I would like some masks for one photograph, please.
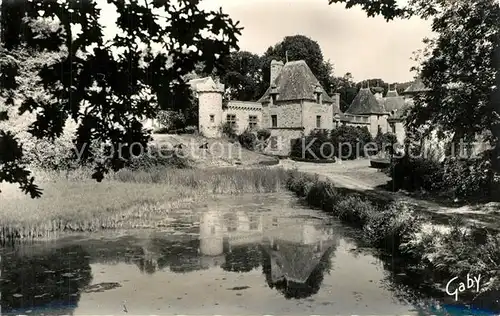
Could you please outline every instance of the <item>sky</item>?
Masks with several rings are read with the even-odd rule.
[[[430,22],[415,18],[408,20],[396,20],[387,22],[381,17],[370,18],[359,8],[346,9],[343,4],[328,5],[328,0],[202,0],[202,8],[214,10],[220,8],[243,27],[242,34],[239,38],[240,49],[261,55],[269,47],[279,42],[286,36],[301,34],[317,41],[322,50],[325,60],[329,60],[334,66],[335,76],[341,76],[350,71],[356,81],[372,78],[380,78],[389,83],[411,81],[414,75],[409,69],[416,64],[410,59],[415,51],[424,47],[421,39],[432,36]],[[107,32],[112,32],[116,12],[112,12],[114,6],[104,6],[101,15],[108,26]]]

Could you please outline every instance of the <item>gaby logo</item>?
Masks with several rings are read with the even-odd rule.
[[[453,278],[447,283],[446,288],[446,293],[451,296],[455,296],[455,301],[458,301],[458,294],[463,292],[466,290],[475,289],[477,293],[478,292],[480,291],[480,281],[481,277],[480,273],[477,277],[470,277],[468,273],[467,276],[466,283],[460,282],[459,281],[457,276]]]

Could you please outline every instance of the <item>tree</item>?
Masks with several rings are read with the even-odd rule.
[[[221,66],[221,57],[238,48],[236,39],[241,29],[223,12],[205,12],[198,7],[199,1],[186,1],[151,0],[126,2],[121,0],[109,0],[116,8],[118,15],[116,26],[122,31],[109,41],[104,40],[99,20],[100,12],[96,5],[97,1],[82,0],[65,2],[9,0],[1,3],[2,46],[0,52],[0,84],[8,106],[13,106],[16,101],[21,103],[20,113],[33,112],[38,114],[35,120],[28,131],[38,138],[55,139],[63,133],[67,121],[75,121],[78,125],[74,147],[81,153],[80,161],[93,164],[95,168],[93,178],[100,182],[109,170],[119,170],[132,155],[137,154],[130,145],[138,143],[145,147],[151,138],[143,128],[141,121],[147,118],[154,118],[159,109],[156,95],[161,90],[172,103],[181,108],[191,93],[183,78],[202,62],[206,73]],[[15,98],[14,92],[20,87],[16,79],[20,65],[17,52],[23,48],[34,51],[60,52],[64,55],[51,65],[45,65],[39,73],[39,80],[36,84],[43,84],[49,100],[37,100],[31,97]],[[19,183],[21,190],[38,198],[41,194],[23,160],[23,150],[13,133],[0,130],[0,181]],[[43,18],[59,21],[59,27],[42,34],[33,27],[32,22]],[[91,142],[108,143],[109,158],[98,160],[88,146]],[[4,110],[0,116],[3,121],[10,119]],[[81,32],[74,33],[74,25],[80,26]],[[154,46],[162,48],[157,51],[153,50]]]
[[[427,52],[421,65],[421,75],[426,86],[431,89],[431,92],[418,97],[408,119],[408,127],[415,129],[425,127],[423,132],[428,133],[435,130],[441,133],[451,133],[456,141],[463,139],[473,141],[477,135],[487,131],[491,132],[490,139],[493,143],[497,142],[498,149],[500,116],[498,107],[500,100],[494,98],[497,88],[495,75],[498,75],[498,61],[494,60],[495,51],[500,33],[500,6],[493,0],[480,0],[472,2],[464,1],[456,1],[441,7],[435,14],[432,26],[434,31],[438,34],[437,38],[427,41],[428,47]],[[499,167],[498,155],[493,161],[499,171]]]
[[[332,78],[332,86],[333,86],[332,90],[335,92],[340,94],[340,111],[345,112],[348,108],[357,94],[357,90],[355,82],[353,80],[351,73],[347,73],[342,77],[336,77]]]
[[[261,65],[261,59],[258,55],[245,51],[238,51],[230,54],[224,61],[224,67],[221,71],[221,81],[231,92],[230,98],[242,101],[251,101],[259,99],[263,93],[261,88],[263,80]]]
[[[497,2],[490,0],[467,1],[463,0],[448,1],[428,0],[411,0],[407,6],[399,6],[395,0],[329,0],[329,3],[345,3],[347,8],[361,6],[369,16],[382,15],[388,20],[396,18],[406,18],[417,15],[425,19],[433,18],[432,29],[439,35],[435,41],[425,40],[430,44],[427,50],[429,54],[424,57],[420,75],[423,83],[433,91],[422,98],[417,98],[415,107],[409,116],[407,124],[410,129],[425,126],[424,122],[428,123],[427,132],[438,126],[445,131],[452,131],[459,137],[475,136],[476,132],[491,131],[490,141],[494,147],[490,158],[497,173],[500,172],[500,88],[500,57],[499,6]],[[450,89],[450,84],[455,84],[454,89]]]
[[[285,62],[287,55],[289,61],[300,60],[305,60],[313,73],[328,93],[332,87],[332,80],[331,75],[333,71],[333,66],[329,61],[325,61],[319,44],[315,41],[303,35],[296,35],[294,36],[286,36],[283,40],[272,47],[269,47],[262,58],[262,65],[264,80],[266,84],[265,88],[269,87],[270,69],[270,63],[273,59]]]

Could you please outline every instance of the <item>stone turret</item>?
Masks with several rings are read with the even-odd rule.
[[[199,107],[199,132],[206,137],[211,138],[215,138],[220,137],[221,132],[219,128],[222,123],[222,107],[224,91],[224,85],[219,83],[214,82],[210,77],[206,81],[196,85],[195,90],[198,97]]]
[[[223,230],[219,212],[211,211],[205,213],[201,216],[200,225],[200,244],[199,249],[201,254],[207,256],[220,256],[223,252]]]
[[[270,84],[272,85],[275,81],[281,71],[284,66],[283,62],[274,60],[271,61],[270,72]]]

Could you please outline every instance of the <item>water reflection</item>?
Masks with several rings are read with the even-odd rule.
[[[248,272],[261,266],[269,287],[274,288],[280,292],[287,298],[306,298],[318,292],[325,272],[329,272],[331,268],[331,257],[338,244],[338,239],[334,236],[332,228],[326,229],[323,224],[310,222],[303,219],[281,219],[276,216],[249,214],[242,212],[229,213],[207,212],[202,215],[200,230],[200,237],[201,253],[205,255],[221,255],[226,248],[225,261],[222,267],[225,271],[240,272]]]
[[[201,214],[199,219],[190,219],[181,225],[175,221],[175,228],[166,227],[164,232],[100,239],[96,238],[59,242],[54,247],[32,253],[32,247],[20,247],[16,249],[0,249],[1,263],[0,289],[1,295],[1,313],[17,314],[31,310],[33,314],[41,314],[44,308],[50,308],[50,314],[72,314],[80,302],[84,311],[100,298],[81,295],[121,282],[123,292],[118,288],[112,288],[120,299],[141,280],[147,280],[146,292],[157,302],[157,296],[166,296],[164,288],[177,289],[186,284],[202,284],[199,290],[211,297],[218,303],[231,305],[236,296],[234,288],[240,288],[248,294],[242,304],[249,302],[251,296],[260,295],[253,306],[261,304],[263,309],[282,305],[292,309],[299,314],[311,314],[311,310],[302,310],[291,299],[311,298],[307,302],[317,301],[313,308],[327,312],[331,301],[336,301],[335,313],[347,314],[357,308],[360,313],[367,313],[373,306],[393,304],[391,311],[401,314],[408,311],[402,307],[410,303],[415,307],[414,312],[421,314],[438,314],[432,298],[442,298],[439,293],[411,286],[417,284],[424,285],[426,276],[393,258],[380,258],[379,262],[373,263],[374,256],[361,252],[356,256],[345,249],[357,246],[340,226],[330,227],[324,220],[304,217],[295,218],[288,213],[228,210],[210,210]],[[173,297],[165,301],[167,306],[181,304],[178,295],[184,297],[187,287],[180,293],[172,293]],[[192,293],[192,299],[177,310],[195,305],[196,298],[205,295]],[[366,293],[366,303],[370,306],[359,303],[359,294],[352,294],[354,290]],[[129,272],[113,274],[114,265]],[[193,310],[194,315],[206,309],[203,301],[199,310]],[[277,314],[290,314],[285,310],[275,310]],[[109,298],[100,292],[102,303]],[[400,303],[392,303],[394,298],[400,299]],[[390,298],[383,297],[390,292]],[[142,298],[140,302],[148,307]],[[122,283],[130,278],[130,283]],[[380,309],[381,313],[390,309]],[[166,311],[160,314],[173,314]]]
[[[86,252],[82,247],[74,245],[54,250],[44,251],[35,254],[16,251],[4,252],[1,256],[1,276],[0,283],[1,295],[0,314],[17,314],[31,309],[34,314],[39,314],[46,310],[60,314],[72,314],[78,303],[81,291],[92,282],[92,277],[89,258]]]

